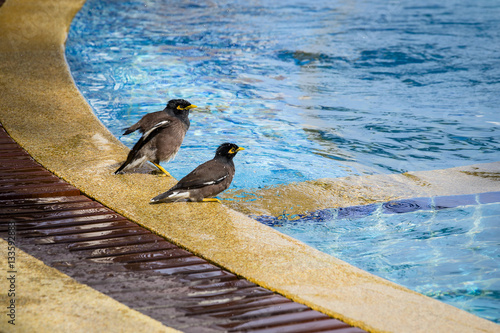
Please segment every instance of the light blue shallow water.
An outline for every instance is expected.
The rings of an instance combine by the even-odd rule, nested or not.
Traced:
[[[248,188],[328,177],[438,169],[500,160],[500,2],[486,0],[446,1],[335,1],[319,0],[311,3],[296,0],[265,2],[243,1],[173,1],[145,0],[123,1],[88,0],[71,26],[66,53],[76,83],[102,122],[130,148],[138,136],[121,137],[122,129],[134,123],[146,113],[162,109],[170,98],[184,98],[201,107],[191,113],[191,128],[177,157],[166,168],[179,179],[203,161],[212,158],[215,148],[224,141],[232,141],[247,149],[235,158],[237,172],[231,188]],[[320,221],[306,218],[272,226],[326,252],[394,281],[498,322],[499,302],[498,204],[453,209],[446,213],[425,211],[396,215],[377,214],[360,219],[331,217]],[[497,213],[484,216],[484,211],[492,209]]]
[[[271,218],[265,219],[261,217],[257,219],[281,232],[374,274],[395,282],[426,295],[450,304],[500,324],[500,202],[488,204],[461,206],[449,209],[428,209],[398,214],[385,212],[382,204],[363,206],[349,212],[334,209],[318,211],[300,219],[292,220]]]

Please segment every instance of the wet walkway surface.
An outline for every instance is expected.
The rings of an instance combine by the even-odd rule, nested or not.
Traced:
[[[187,332],[327,332],[346,333],[365,332],[286,298],[239,277],[171,243],[87,197],[81,194],[79,190],[58,178],[34,161],[0,126],[0,234],[4,239],[10,226],[16,228],[17,246],[46,264],[134,309],[159,321],[168,326]]]

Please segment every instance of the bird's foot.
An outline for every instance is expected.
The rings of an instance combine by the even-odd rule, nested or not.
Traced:
[[[221,201],[219,199],[215,198],[205,198],[201,201],[204,202],[214,202],[221,203]]]
[[[155,170],[150,173],[159,177],[172,177],[169,173],[165,173],[159,170]]]
[[[172,177],[170,173],[167,171],[161,166],[160,165],[153,162],[153,163],[158,169],[161,173],[159,173],[159,176],[164,177]]]

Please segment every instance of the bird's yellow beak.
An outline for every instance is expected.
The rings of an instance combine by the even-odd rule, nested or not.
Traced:
[[[177,107],[178,110],[189,110],[193,108],[197,108],[197,106],[193,104],[192,104],[188,106],[184,108],[183,108],[180,106]]]
[[[242,147],[240,147],[235,151],[239,151],[244,150],[246,149]]]

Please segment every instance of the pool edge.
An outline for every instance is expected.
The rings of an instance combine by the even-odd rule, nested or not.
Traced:
[[[40,163],[93,198],[144,226],[207,259],[272,290],[354,325],[375,332],[392,331],[396,332],[459,331],[498,331],[498,325],[421,295],[357,269],[281,234],[227,207],[213,204],[183,204],[151,206],[146,203],[153,194],[157,194],[174,183],[173,179],[160,179],[144,174],[116,176],[112,175],[115,165],[125,157],[127,150],[98,120],[73,83],[64,55],[64,43],[71,19],[84,2],[68,0],[52,6],[49,1],[34,3],[15,2],[20,9],[13,13],[9,1],[0,8],[1,26],[7,33],[0,36],[0,66],[5,74],[0,80],[0,119],[9,133]],[[12,18],[19,14],[25,18],[5,20],[7,10]],[[426,321],[414,320],[424,315],[428,316]],[[339,287],[338,293],[332,293],[332,287]],[[134,195],[128,195],[133,187]]]

